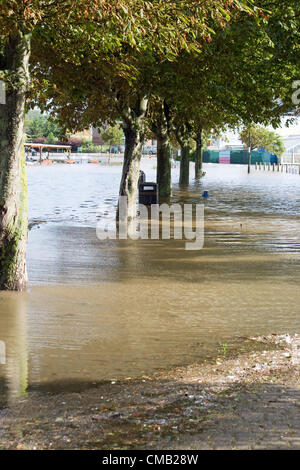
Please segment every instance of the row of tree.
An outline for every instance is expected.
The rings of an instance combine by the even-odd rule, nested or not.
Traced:
[[[60,127],[56,121],[52,118],[47,115],[43,115],[37,110],[32,110],[27,113],[25,118],[24,127],[24,133],[27,140],[32,141],[37,141],[41,139],[50,144],[57,142],[62,137],[62,133]]]
[[[59,143],[74,144],[74,141],[79,146],[81,146],[83,151],[87,151],[92,150],[93,152],[95,148],[100,149],[100,146],[93,145],[92,141],[86,138],[80,139],[71,139],[71,135],[70,132],[66,133],[60,126],[56,119],[48,114],[41,114],[40,110],[34,109],[36,110],[30,110],[26,115],[24,123],[24,135],[27,141],[42,142],[52,144]],[[106,126],[101,132],[101,139],[103,143],[108,145],[109,151],[113,145],[121,145],[124,139],[124,135],[121,127],[118,123],[114,125]]]
[[[126,196],[128,201],[128,218],[135,217],[137,189],[142,145],[147,132],[153,132],[158,142],[158,179],[161,197],[171,196],[170,158],[171,140],[174,134],[181,148],[180,184],[188,184],[191,138],[197,142],[195,177],[201,175],[201,152],[204,133],[220,131],[226,126],[279,123],[281,114],[292,108],[292,82],[299,77],[299,0],[288,0],[279,3],[274,0],[208,0],[204,2],[189,0],[64,0],[30,0],[24,1],[2,0],[0,4],[0,78],[5,81],[7,88],[6,106],[0,106],[0,288],[21,289],[26,285],[25,251],[27,231],[26,208],[26,184],[22,143],[25,107],[29,103],[55,115],[61,127],[68,130],[79,130],[93,125],[99,127],[105,122],[113,124],[118,120],[122,120],[125,137],[125,152],[120,194]]]
[[[279,157],[284,153],[285,147],[280,135],[275,132],[258,125],[253,125],[247,128],[244,128],[240,134],[240,138],[243,143],[248,147],[250,143],[251,150],[259,149],[263,149],[270,153],[272,153]]]

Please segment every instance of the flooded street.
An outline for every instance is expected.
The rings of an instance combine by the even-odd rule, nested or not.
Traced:
[[[246,166],[206,165],[207,174],[199,184],[191,184],[188,192],[178,189],[178,168],[173,170],[174,202],[202,202],[202,190],[208,190],[212,197],[205,202],[205,248],[199,251],[184,251],[184,241],[173,240],[99,241],[96,236],[96,217],[113,218],[122,166],[82,165],[28,166],[30,222],[41,222],[39,226],[35,225],[29,233],[28,257],[29,290],[25,294],[0,293],[0,340],[5,346],[6,363],[0,366],[0,386],[7,399],[33,388],[44,390],[68,389],[72,390],[101,381],[148,374],[160,368],[194,363],[216,355],[224,343],[233,344],[245,336],[275,333],[300,332],[300,269],[300,223],[299,214],[300,192],[300,175],[254,172],[248,177]],[[149,181],[154,180],[156,160],[152,158],[143,161],[142,167]]]

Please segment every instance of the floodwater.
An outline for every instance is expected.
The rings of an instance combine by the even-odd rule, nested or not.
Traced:
[[[202,190],[208,190],[212,197],[205,201],[205,247],[199,251],[185,251],[185,241],[171,240],[116,240],[99,241],[96,236],[96,221],[113,219],[121,171],[118,165],[83,165],[28,166],[30,222],[41,222],[32,227],[29,235],[28,254],[29,289],[27,293],[0,293],[0,388],[7,399],[35,388],[42,390],[76,390],[103,380],[112,380],[149,374],[159,368],[189,364],[216,355],[224,343],[233,344],[243,337],[251,335],[290,332],[300,332],[300,270],[300,233],[299,228],[300,176],[269,172],[254,172],[249,176],[244,166],[206,165],[207,174],[198,185],[192,182],[189,191],[178,189],[178,168],[173,170],[174,202],[202,202]],[[143,160],[142,166],[149,182],[155,178],[155,158]]]

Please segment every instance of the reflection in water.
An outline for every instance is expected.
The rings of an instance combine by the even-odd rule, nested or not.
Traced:
[[[72,263],[71,270],[57,268],[56,279],[60,278],[63,285],[39,286],[31,287],[29,303],[29,332],[31,357],[30,380],[31,384],[104,380],[150,372],[157,368],[188,363],[214,355],[219,345],[223,341],[231,342],[241,336],[278,332],[300,331],[299,307],[300,295],[298,287],[299,271],[286,254],[275,257],[271,254],[245,250],[236,254],[227,247],[218,247],[209,240],[207,248],[197,254],[185,251],[179,242],[125,242],[94,243],[94,231],[88,229],[71,231],[67,229],[46,228],[36,233],[35,244],[46,237],[60,239],[66,264]],[[76,264],[72,262],[73,243],[84,235],[87,247],[83,254],[79,253],[80,263]],[[46,280],[50,271],[53,277],[54,263],[50,255],[38,272],[40,279]],[[56,260],[59,253],[53,253]],[[77,286],[72,284],[75,277]]]
[[[184,251],[184,241],[98,241],[95,230],[97,205],[101,206],[104,218],[113,217],[121,168],[83,165],[70,167],[59,165],[51,167],[30,167],[29,172],[31,218],[48,221],[38,229],[30,231],[28,253],[30,287],[27,298],[27,326],[28,330],[29,384],[47,389],[49,385],[76,388],[79,382],[88,383],[151,372],[157,368],[186,364],[215,355],[222,342],[234,342],[241,336],[300,331],[299,304],[300,300],[299,283],[300,240],[299,227],[300,176],[254,173],[248,176],[244,167],[208,166],[206,177],[186,191],[174,186],[174,202],[200,202],[203,189],[208,191],[213,197],[205,202],[205,246],[202,251]],[[8,355],[14,358],[15,367],[26,354],[25,301],[23,296],[13,297],[1,295],[0,339],[6,342]],[[0,367],[1,374],[12,389],[16,391],[23,375],[7,365]],[[155,177],[154,161],[143,166],[149,181]],[[178,169],[173,173],[174,181],[178,180]]]
[[[16,397],[21,395],[26,392],[28,377],[28,361],[27,340],[26,317],[26,295],[14,293],[1,293],[0,300],[0,340],[2,345],[0,354],[0,358],[2,357],[2,361],[0,360],[0,407],[7,405]]]

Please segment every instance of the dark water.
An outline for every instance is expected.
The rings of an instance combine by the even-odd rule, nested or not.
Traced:
[[[50,167],[28,167],[30,221],[45,221],[30,231],[28,250],[29,291],[25,294],[1,293],[0,301],[0,387],[7,398],[34,387],[76,389],[82,382],[90,386],[94,382],[150,373],[158,368],[191,363],[216,354],[223,342],[233,343],[243,336],[277,332],[300,332],[299,300],[300,264],[299,226],[300,176],[257,172],[247,176],[246,167],[213,165],[206,166],[207,174],[199,184],[191,184],[189,191],[180,191],[176,184],[179,169],[173,169],[174,189],[174,202],[202,202],[201,195],[204,188],[213,196],[205,202],[205,248],[200,251],[185,251],[184,242],[171,240],[99,241],[96,236],[96,217],[113,219],[121,170],[121,166],[81,165],[59,165]],[[155,159],[142,162],[149,181],[155,178]],[[1,364],[1,346],[5,345],[5,364]]]

